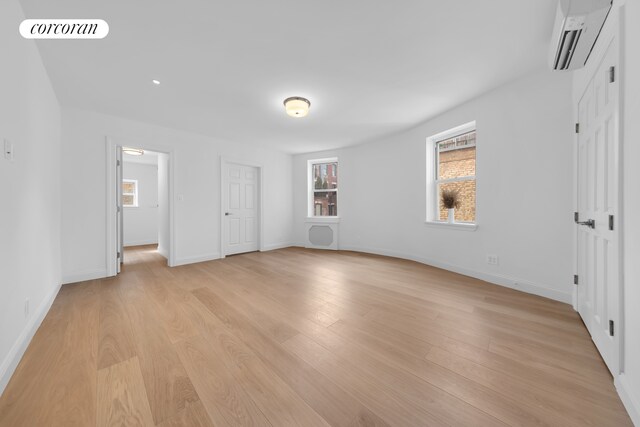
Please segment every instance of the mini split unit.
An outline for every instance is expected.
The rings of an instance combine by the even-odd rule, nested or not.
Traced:
[[[589,57],[612,6],[612,0],[560,0],[559,3],[550,52],[550,65],[553,70],[572,70],[584,67]]]

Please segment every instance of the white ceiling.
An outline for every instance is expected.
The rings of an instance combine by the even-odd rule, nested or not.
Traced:
[[[225,0],[120,0],[100,1],[74,0],[21,0],[27,18],[96,18],[108,21],[111,33],[104,40],[49,40],[37,42],[61,104],[83,108],[243,142],[249,142],[297,153],[345,146],[404,130],[493,88],[545,66],[557,0],[341,0]],[[289,118],[281,103],[288,96],[306,96],[312,102],[310,115],[303,119]],[[152,85],[151,79],[161,80],[161,86]]]

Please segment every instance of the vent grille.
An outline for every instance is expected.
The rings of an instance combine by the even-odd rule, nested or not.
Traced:
[[[566,70],[568,69],[579,41],[582,34],[582,29],[578,30],[565,31],[563,34],[556,57],[554,64],[554,70]]]

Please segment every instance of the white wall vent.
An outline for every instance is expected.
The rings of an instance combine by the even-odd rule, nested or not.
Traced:
[[[338,250],[338,223],[320,223],[308,222],[306,229],[306,239],[305,246],[308,248],[321,249]]]

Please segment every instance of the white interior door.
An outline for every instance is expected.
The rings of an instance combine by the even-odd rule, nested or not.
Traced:
[[[585,90],[578,106],[579,117],[577,194],[578,208],[577,258],[578,264],[578,310],[605,362],[614,375],[619,374],[620,362],[620,334],[618,330],[620,325],[620,281],[618,213],[620,164],[619,159],[619,86],[615,72],[618,68],[618,54],[617,41],[613,39]]]
[[[123,180],[123,154],[121,146],[116,146],[116,183],[115,181],[116,188],[115,195],[116,193],[116,241],[117,273],[120,273],[122,264],[124,261],[123,240],[124,242],[123,221],[123,207],[122,194],[123,190],[122,186]]]
[[[226,163],[223,171],[225,180],[223,193],[224,201],[224,225],[225,241],[224,254],[228,255],[254,251],[258,251],[258,220],[259,216],[258,199],[258,168],[232,163]]]

